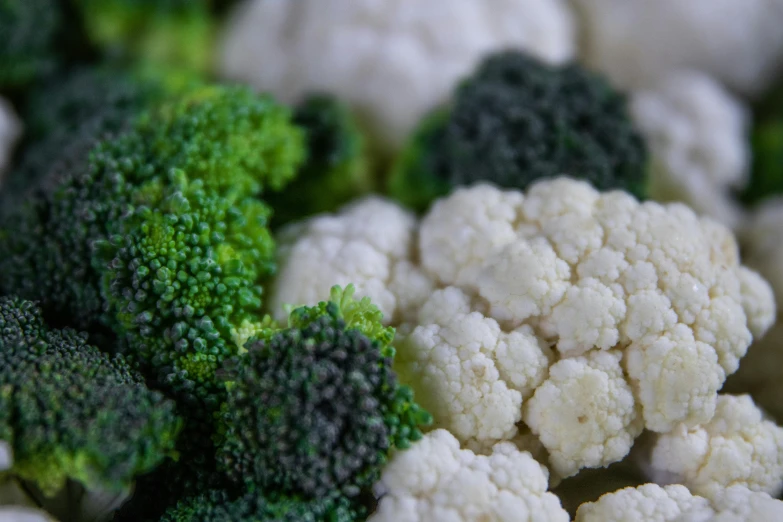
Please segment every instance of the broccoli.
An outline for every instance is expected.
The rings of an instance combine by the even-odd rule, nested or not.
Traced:
[[[424,210],[434,198],[444,195],[453,187],[480,181],[489,181],[503,187],[523,189],[537,179],[565,174],[585,179],[601,190],[622,189],[643,198],[646,189],[647,155],[642,138],[631,122],[624,95],[616,91],[602,78],[575,64],[557,67],[548,65],[517,51],[505,51],[488,56],[473,75],[458,86],[451,104],[438,108],[426,116],[397,160],[388,182],[390,194],[416,210]]]
[[[294,111],[294,122],[304,130],[307,138],[307,159],[296,179],[281,193],[266,195],[266,200],[275,210],[273,225],[278,227],[294,220],[318,213],[333,211],[357,196],[373,189],[374,184],[366,140],[348,105],[331,96],[317,94],[306,98]]]
[[[13,447],[13,465],[10,472],[17,477],[36,484],[44,494],[53,495],[70,479],[79,482],[89,489],[117,492],[127,489],[137,475],[149,471],[169,456],[175,456],[174,447],[181,425],[172,402],[159,393],[148,389],[138,375],[133,372],[121,356],[110,357],[86,342],[86,336],[71,329],[51,329],[44,322],[40,310],[34,303],[14,297],[0,297],[0,398],[4,414],[1,435]]]
[[[247,493],[235,499],[223,491],[211,491],[182,501],[165,513],[159,522],[236,522],[240,521],[259,522],[349,522],[363,520],[358,511],[349,505],[344,498],[319,500],[304,500],[292,498],[279,498],[271,500],[258,493]]]
[[[2,40],[0,47],[0,91],[13,90],[25,88],[29,83],[40,77],[53,71],[58,60],[56,45],[62,22],[62,14],[58,0],[0,0],[0,33]]]
[[[119,286],[105,272],[123,277],[121,245],[116,238],[135,238],[144,233],[142,214],[153,211],[167,220],[166,208],[172,208],[175,193],[203,187],[214,205],[227,209],[234,204],[250,212],[240,238],[237,216],[230,236],[221,236],[222,222],[196,224],[213,228],[191,268],[197,268],[198,259],[217,264],[224,276],[223,285],[243,287],[234,317],[240,317],[239,308],[255,310],[261,292],[257,285],[260,277],[271,270],[272,243],[265,226],[268,209],[259,201],[250,201],[265,188],[279,189],[294,176],[303,156],[303,137],[290,122],[288,110],[245,89],[204,86],[193,90],[150,114],[140,116],[129,131],[95,143],[85,156],[46,180],[46,189],[38,191],[0,222],[0,290],[41,301],[47,315],[64,318],[84,331],[105,324],[131,336],[130,350],[138,356],[146,355],[145,338],[166,343],[174,352],[177,332],[184,322],[187,327],[183,333],[190,337],[210,321],[224,331],[245,327],[228,317],[201,315],[204,310],[217,311],[224,288],[221,284],[213,295],[198,288],[207,284],[198,272],[177,272],[174,277],[189,277],[174,284],[193,297],[191,305],[181,300],[167,301],[170,289],[159,295],[160,283],[147,294]],[[148,311],[145,302],[158,307],[160,330],[151,333],[145,321]],[[152,275],[151,281],[163,272],[156,259],[139,260]],[[214,342],[205,347],[196,342],[194,350],[214,354]],[[156,354],[155,360],[165,366],[167,354]],[[198,301],[205,297],[215,298],[209,307]],[[214,198],[227,198],[228,202],[215,202]],[[269,241],[259,249],[259,242],[265,238]],[[177,258],[179,264],[190,260]],[[108,293],[104,300],[103,284]]]
[[[778,87],[770,92],[754,109],[753,127],[751,133],[752,161],[749,181],[740,195],[740,199],[747,204],[754,204],[766,198],[783,194],[783,117],[783,87]]]
[[[430,416],[415,403],[410,388],[399,385],[392,369],[394,351],[390,344],[395,330],[381,326],[381,313],[366,297],[358,302],[352,299],[353,285],[344,290],[333,288],[330,301],[311,307],[298,308],[291,313],[288,328],[276,331],[272,329],[246,345],[247,353],[228,362],[224,372],[229,381],[227,402],[222,409],[225,430],[217,459],[230,479],[264,491],[279,491],[287,495],[303,495],[309,498],[325,498],[337,491],[351,499],[374,484],[392,446],[404,448],[422,436],[417,426],[431,422]]]
[[[75,0],[90,40],[109,57],[172,65],[201,72],[207,72],[211,65],[217,21],[212,17],[210,0]]]

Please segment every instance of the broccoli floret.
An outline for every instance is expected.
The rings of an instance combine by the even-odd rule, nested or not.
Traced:
[[[415,403],[409,388],[399,385],[392,369],[394,350],[389,344],[395,331],[380,324],[381,313],[367,298],[357,302],[352,299],[353,287],[349,286],[345,292],[335,286],[330,301],[313,307],[303,307],[292,312],[289,327],[246,344],[248,352],[227,365],[228,399],[222,410],[225,432],[218,459],[229,478],[238,483],[244,482],[261,490],[303,495],[307,498],[325,498],[337,491],[351,499],[374,484],[391,448],[395,446],[404,448],[421,436],[418,426],[431,422],[430,416]]]
[[[0,290],[41,301],[47,314],[66,318],[81,329],[92,330],[96,323],[125,326],[134,319],[102,316],[104,305],[101,283],[108,261],[114,260],[114,237],[133,237],[142,211],[156,208],[187,183],[200,181],[211,197],[225,197],[234,203],[259,194],[265,188],[280,188],[294,176],[303,156],[303,139],[299,130],[291,124],[288,110],[243,88],[200,87],[179,101],[165,106],[154,114],[140,117],[130,131],[94,145],[81,161],[75,161],[47,180],[46,190],[39,190],[0,223]],[[212,250],[205,255],[217,261],[237,258],[243,261],[256,255],[257,242],[247,245],[232,244],[229,237],[224,242],[217,230],[210,238]],[[245,203],[255,213],[247,218],[254,234],[265,237],[257,216],[265,215],[265,209]],[[137,296],[135,289],[114,287],[111,296],[123,295],[131,303]],[[200,318],[187,307],[171,312],[188,317],[188,324],[195,327]],[[257,265],[245,268],[257,274],[271,267],[271,260],[255,259]],[[118,303],[110,308],[133,314],[138,305]],[[229,318],[213,317],[214,324],[230,323]],[[259,251],[271,255],[272,246],[271,242]],[[159,337],[166,338],[176,334],[159,331]],[[241,284],[252,288],[259,282],[255,280]],[[136,314],[139,321],[144,321],[143,309]],[[157,310],[158,314],[169,318],[169,311]],[[131,347],[140,354],[145,352],[144,347]],[[228,252],[237,248],[250,250],[238,253]],[[236,272],[235,262],[225,267]],[[239,331],[244,325],[228,324]],[[203,308],[194,301],[192,309]]]
[[[449,106],[437,109],[426,117],[397,162],[389,182],[391,194],[407,205],[420,210],[425,209],[432,200],[446,193],[453,187],[480,181],[492,182],[503,187],[523,189],[537,179],[566,174],[589,181],[599,190],[622,189],[643,198],[646,189],[647,155],[642,138],[631,122],[624,95],[614,89],[601,77],[576,64],[554,67],[517,51],[505,51],[488,56],[473,75],[459,85]]]
[[[76,0],[76,4],[80,10],[87,33],[92,41],[110,57],[173,65],[198,71],[208,71],[211,65],[216,23],[210,11],[210,0]]]
[[[210,492],[179,502],[176,506],[165,513],[160,522],[337,522],[351,522],[363,520],[358,511],[354,509],[343,499],[305,500],[294,498],[279,498],[271,500],[258,493],[249,493],[232,500],[230,495],[222,491],[210,491]]]
[[[136,476],[152,469],[168,456],[173,456],[175,443],[182,421],[175,415],[174,404],[157,392],[150,391],[120,356],[110,357],[86,342],[86,336],[73,330],[49,329],[44,322],[39,309],[31,302],[13,297],[0,297],[0,393],[5,419],[3,438],[11,443],[13,450],[13,465],[10,472],[19,478],[33,482],[46,494],[54,494],[63,487],[68,479],[78,481],[87,488],[105,491],[120,491],[128,488]]]
[[[58,0],[0,0],[0,33],[2,40],[0,47],[0,91],[22,88],[37,78],[49,73],[53,70],[57,61],[56,43],[62,20],[62,14]]]
[[[766,198],[783,194],[783,87],[779,87],[769,93],[754,109],[753,127],[751,133],[752,159],[750,177],[748,183],[740,196],[742,201],[747,204],[754,204]]]
[[[24,198],[25,192],[39,190],[47,178],[59,180],[59,172],[80,168],[85,162],[88,153],[100,139],[116,135],[128,129],[139,113],[146,107],[170,94],[177,92],[177,88],[168,85],[166,76],[155,74],[130,74],[113,68],[103,67],[97,68],[83,67],[65,74],[56,76],[31,93],[24,113],[26,146],[18,166],[9,175],[0,197],[0,208],[6,212]]]
[[[307,140],[307,159],[296,179],[281,193],[267,195],[266,200],[275,210],[273,221],[275,227],[314,214],[333,211],[357,196],[372,190],[374,185],[366,139],[347,104],[327,95],[311,95],[297,107],[294,114],[294,123],[304,130]]]

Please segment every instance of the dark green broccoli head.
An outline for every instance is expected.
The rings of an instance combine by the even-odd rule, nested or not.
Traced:
[[[67,479],[75,480],[90,488],[109,491],[127,489],[136,475],[149,471],[172,453],[181,424],[175,414],[173,402],[146,388],[140,377],[133,373],[121,357],[111,358],[86,342],[86,336],[71,330],[50,330],[44,324],[39,310],[29,301],[4,296],[0,301],[0,391],[7,422],[4,432],[10,436],[14,458],[11,473],[23,479],[35,482],[45,493],[52,494],[62,487]]]
[[[56,43],[62,20],[59,1],[55,0],[0,0],[0,70],[0,90],[21,88],[35,79],[52,71],[57,63]]]
[[[752,161],[750,177],[749,181],[741,195],[741,199],[744,203],[751,204],[757,203],[766,198],[783,194],[783,87],[779,87],[767,95],[754,109],[753,129],[751,133]]]
[[[81,13],[86,30],[91,40],[109,56],[145,62],[156,62],[206,72],[211,65],[216,23],[210,12],[211,0],[76,0],[75,2]]]
[[[409,440],[419,438],[418,424],[430,422],[429,415],[413,403],[410,390],[399,385],[392,369],[393,349],[388,345],[394,330],[380,326],[380,312],[367,300],[356,302],[351,299],[353,286],[345,293],[335,287],[331,301],[315,307],[300,308],[292,313],[290,327],[246,345],[248,353],[233,361],[227,372],[230,379],[227,402],[223,410],[225,428],[224,441],[217,456],[229,477],[236,482],[256,485],[264,491],[272,489],[319,499],[337,491],[352,498],[375,483],[392,445],[406,446]]]
[[[238,522],[242,521],[253,522],[351,522],[363,520],[358,511],[350,507],[345,499],[304,500],[295,498],[283,498],[269,499],[258,493],[247,493],[235,499],[223,491],[210,491],[210,492],[179,502],[176,506],[165,513],[160,522]]]
[[[489,56],[473,75],[457,87],[451,106],[437,110],[425,119],[400,157],[390,180],[390,189],[394,197],[419,210],[426,208],[432,200],[447,193],[452,187],[486,181],[505,187],[523,189],[536,179],[564,175],[587,180],[600,190],[622,189],[638,196],[644,195],[646,185],[647,155],[641,135],[634,128],[627,110],[625,96],[612,88],[604,79],[575,64],[555,68],[517,51],[506,51]]]
[[[328,95],[313,95],[302,102],[295,110],[293,122],[305,131],[307,143],[307,159],[296,179],[282,192],[265,196],[268,202],[275,210],[273,220],[275,227],[314,214],[333,211],[357,196],[373,189],[374,185],[366,141],[348,105]]]

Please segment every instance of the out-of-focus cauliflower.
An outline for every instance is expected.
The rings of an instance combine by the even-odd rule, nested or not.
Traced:
[[[573,57],[575,44],[575,30],[571,11],[565,0],[449,0],[246,0],[229,20],[222,44],[220,65],[223,76],[247,81],[259,89],[270,91],[288,102],[298,101],[309,91],[328,91],[350,102],[362,116],[379,145],[388,151],[396,150],[424,113],[446,98],[456,82],[472,70],[484,54],[494,50],[513,48],[525,50],[548,62],[559,63]]]
[[[603,496],[595,502],[586,503],[579,507],[574,522],[771,522],[783,520],[783,503],[762,492],[754,492],[743,486],[737,485],[718,491],[713,497],[707,498],[695,496],[683,485],[671,485],[664,487],[653,484],[647,484],[634,488],[626,488]]]
[[[763,203],[753,214],[743,228],[741,238],[744,249],[744,262],[758,271],[769,281],[775,293],[779,307],[783,309],[783,264],[783,198],[774,198]]]
[[[381,498],[377,510],[367,522],[476,522],[488,520],[499,522],[569,522],[569,517],[556,495],[547,492],[547,470],[527,453],[519,451],[513,444],[506,442],[495,444],[489,456],[477,455],[469,450],[460,449],[460,443],[447,430],[434,430],[407,450],[396,454],[387,465],[374,491]]]
[[[289,296],[317,281],[322,288],[352,280],[360,286],[366,275],[389,264],[387,255],[365,256],[364,251],[379,252],[378,241],[407,245],[398,252],[409,276],[407,286],[394,287],[385,267],[374,292],[400,297],[408,287],[406,314],[400,313],[400,305],[388,307],[398,328],[396,369],[401,379],[415,389],[417,400],[435,416],[435,427],[449,429],[464,446],[484,453],[497,441],[513,440],[524,450],[544,445],[554,477],[568,477],[583,468],[605,466],[623,458],[643,428],[664,434],[683,422],[689,428],[708,422],[714,414],[717,394],[727,375],[735,372],[753,337],[761,335],[773,323],[775,304],[767,283],[739,263],[736,241],[728,229],[680,204],[640,203],[624,192],[600,193],[586,183],[562,178],[539,181],[525,193],[482,185],[459,189],[434,205],[416,230],[412,217],[400,235],[392,218],[378,218],[378,228],[370,233],[371,207],[364,218],[350,217],[358,207],[348,208],[341,216],[317,218],[299,226],[300,237],[287,240],[273,301],[298,304]],[[322,241],[344,257],[311,247]]]
[[[10,162],[13,149],[22,132],[21,123],[10,104],[2,98],[0,98],[0,184],[2,184],[3,174]]]
[[[711,75],[734,91],[751,96],[759,94],[767,88],[780,68],[783,57],[783,0],[655,0],[571,0],[582,19],[583,43],[579,50],[588,64],[606,73],[620,86],[631,89],[649,87],[671,71],[681,69],[696,69]]]
[[[732,189],[741,189],[747,181],[750,153],[747,140],[748,114],[746,107],[709,76],[695,71],[678,71],[667,75],[649,88],[636,91],[631,98],[631,113],[639,129],[645,137],[651,152],[650,196],[657,201],[683,201],[696,211],[710,216],[733,228],[737,227],[743,219],[743,211],[730,193]]]
[[[766,420],[748,395],[737,396],[722,395],[718,398],[715,416],[707,423],[689,429],[682,425],[667,433],[654,435],[644,467],[649,479],[659,484],[678,483],[685,485],[694,493],[711,497],[731,485],[743,485],[754,491],[763,491],[777,497],[783,487],[783,429],[770,420]]]
[[[284,228],[278,235],[278,255],[279,273],[271,287],[269,302],[270,312],[279,321],[286,321],[288,316],[285,305],[304,305],[329,299],[331,286],[354,284],[357,295],[366,296],[383,312],[385,324],[396,324],[413,314],[432,291],[433,282],[412,262],[416,257],[417,220],[413,214],[390,201],[374,196],[369,196],[343,207],[339,213],[323,215]]]

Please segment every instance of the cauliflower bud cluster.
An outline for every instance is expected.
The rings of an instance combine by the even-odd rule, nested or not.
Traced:
[[[487,454],[496,443],[507,440],[535,454],[545,450],[554,480],[576,474],[581,468],[600,467],[623,459],[643,429],[665,434],[681,426],[692,428],[710,421],[716,410],[717,394],[728,374],[735,372],[752,339],[770,328],[775,316],[775,302],[769,286],[760,276],[740,264],[736,241],[728,229],[680,204],[641,203],[622,191],[600,193],[586,183],[564,177],[537,182],[525,193],[482,184],[460,189],[437,202],[417,225],[415,218],[389,201],[369,197],[334,215],[317,217],[284,232],[280,272],[270,299],[278,314],[285,304],[296,304],[321,297],[331,285],[353,280],[359,291],[375,300],[398,331],[396,368],[401,380],[413,386],[418,400],[435,417],[435,427],[449,430],[464,447]]]

